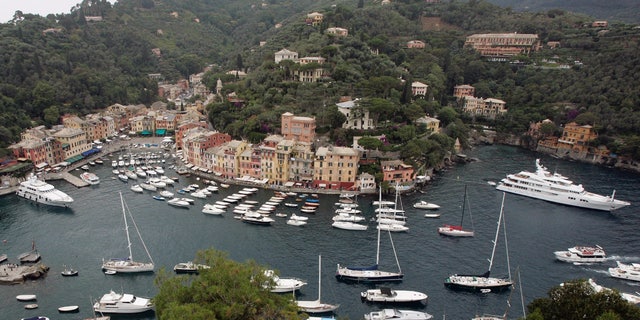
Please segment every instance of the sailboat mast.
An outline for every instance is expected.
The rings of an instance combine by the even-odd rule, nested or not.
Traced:
[[[126,235],[127,236],[127,240],[129,253],[128,259],[130,260],[134,259],[132,257],[132,246],[128,230],[128,225],[127,223],[126,212],[123,197],[121,192],[119,192],[119,193],[121,200],[122,209]]]
[[[493,247],[491,257],[489,261],[489,267],[488,272],[490,273],[492,266],[495,254],[497,242],[500,230],[500,226],[502,222],[504,203],[505,198],[505,194],[503,191],[503,197],[501,205],[500,213],[498,222],[497,223],[497,227],[495,237],[493,241]]]
[[[507,262],[508,274],[509,280],[513,279],[510,271],[510,263],[508,247],[507,236],[506,223],[506,219],[503,214],[501,214],[502,218],[502,224],[504,236],[505,245],[505,249]],[[503,191],[503,198],[505,197],[505,193]]]
[[[321,255],[319,255],[318,279],[318,301],[321,301]]]
[[[377,244],[376,263],[376,268],[379,264],[380,242],[380,222],[382,211],[383,210],[379,210],[378,217],[377,239]],[[383,208],[382,207],[381,187],[380,185],[379,190],[379,209]]]
[[[466,206],[467,189],[467,185],[465,185],[464,190],[463,202],[461,218],[460,226],[462,227],[463,224],[464,214]]]

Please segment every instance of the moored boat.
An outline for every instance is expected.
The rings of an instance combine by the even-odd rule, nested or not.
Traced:
[[[630,202],[615,199],[615,189],[611,196],[605,196],[586,191],[581,184],[576,184],[568,178],[557,173],[551,173],[545,167],[540,164],[540,159],[536,159],[536,172],[522,171],[516,174],[510,174],[499,182],[495,189],[524,196],[556,203],[596,210],[611,211],[624,207],[629,206]]]
[[[383,309],[383,310],[371,312],[364,315],[364,320],[387,320],[391,319],[396,320],[428,320],[433,318],[433,316],[427,313],[419,311],[409,310],[387,309]]]
[[[371,302],[394,303],[426,303],[428,297],[427,294],[418,291],[406,290],[393,290],[387,287],[383,287],[376,289],[371,289],[361,292],[361,296],[362,300]]]
[[[152,310],[153,305],[149,298],[138,297],[131,294],[127,294],[125,293],[121,294],[111,291],[110,292],[102,296],[102,298],[93,305],[94,312],[107,313],[129,314],[140,313]]]
[[[420,201],[412,205],[415,207],[413,208],[428,210],[435,210],[440,208],[440,206],[436,204],[425,201]]]
[[[210,266],[202,264],[197,264],[191,261],[187,261],[189,262],[182,262],[175,265],[173,269],[177,274],[198,274],[199,270],[206,269],[210,269]]]
[[[38,179],[35,175],[31,175],[27,180],[21,183],[16,193],[18,196],[35,202],[53,206],[68,207],[74,200],[67,194],[57,189],[52,185]]]

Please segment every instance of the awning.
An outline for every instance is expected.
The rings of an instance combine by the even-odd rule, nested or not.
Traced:
[[[49,165],[48,164],[47,162],[43,162],[35,165],[36,169],[41,169]]]
[[[208,170],[205,168],[199,168],[200,171],[205,172]]]
[[[326,188],[326,184],[319,184],[318,187],[322,188]]]
[[[166,133],[166,129],[157,129],[156,131],[156,135],[164,135]]]
[[[144,135],[151,135],[151,132],[147,130],[144,130],[139,134]]]
[[[294,182],[287,182],[283,185],[286,187],[290,187],[294,186]]]
[[[190,169],[194,166],[194,165],[190,163],[189,163],[184,166]]]

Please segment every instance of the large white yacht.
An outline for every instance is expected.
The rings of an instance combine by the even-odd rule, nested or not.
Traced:
[[[499,183],[496,189],[507,192],[566,205],[598,210],[611,211],[631,204],[625,201],[614,199],[615,190],[611,196],[604,196],[586,191],[581,184],[577,185],[567,178],[557,173],[550,173],[545,167],[541,165],[539,159],[536,159],[536,172],[521,171],[519,174],[510,174]]]
[[[26,181],[20,183],[19,189],[15,192],[18,196],[43,204],[62,207],[68,207],[74,200],[67,194],[57,189],[52,185],[40,180],[35,175],[31,175]]]
[[[147,298],[137,297],[131,294],[121,294],[111,291],[104,295],[99,301],[95,302],[93,308],[95,312],[106,313],[113,313],[128,314],[145,312],[153,309],[153,303]]]

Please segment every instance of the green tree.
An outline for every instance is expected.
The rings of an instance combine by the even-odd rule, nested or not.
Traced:
[[[163,268],[154,281],[159,288],[159,292],[154,298],[158,318],[166,320],[181,319],[201,320],[220,319],[292,319],[296,320],[304,318],[297,313],[297,307],[289,296],[276,295],[262,285],[271,281],[264,273],[265,268],[252,261],[241,263],[230,260],[224,252],[210,249],[197,252],[196,262],[208,265],[211,269],[204,269],[196,276],[170,276]]]
[[[586,280],[574,280],[552,288],[549,292],[547,298],[537,298],[526,307],[531,312],[540,313],[544,319],[582,320],[627,319],[627,320],[640,319],[640,308],[631,304],[622,298],[620,294],[617,290],[604,290],[596,293],[594,289]]]
[[[367,137],[363,137],[358,140],[358,145],[359,145],[365,149],[370,150],[374,150],[381,149],[383,146],[383,142],[378,139],[373,137],[365,136]]]

